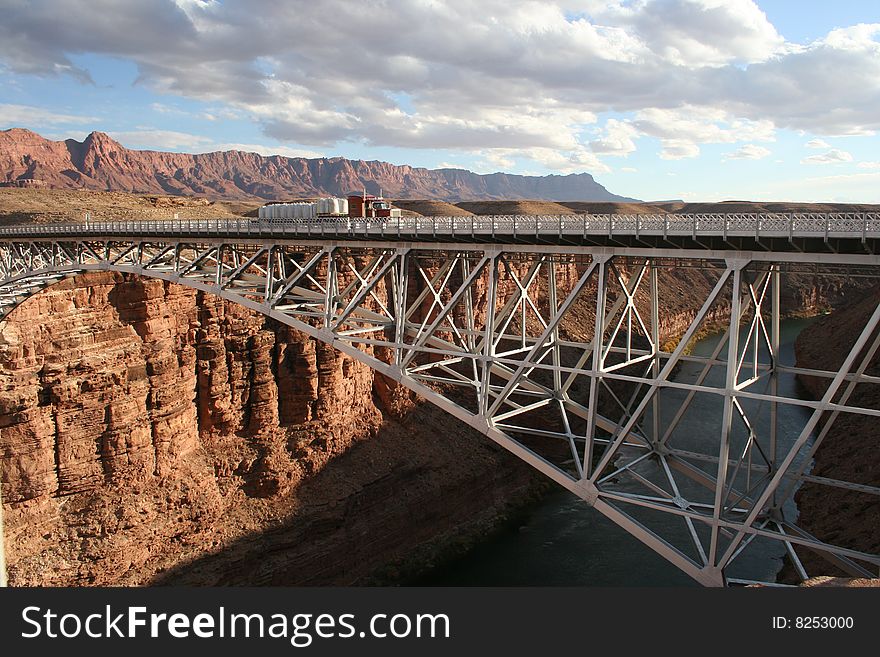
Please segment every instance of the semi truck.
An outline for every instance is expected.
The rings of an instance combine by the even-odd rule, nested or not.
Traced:
[[[258,219],[265,222],[273,223],[297,220],[308,220],[346,218],[350,215],[347,199],[330,197],[318,199],[317,201],[308,201],[285,203],[270,203],[258,209]]]
[[[390,203],[380,196],[369,195],[365,192],[358,194],[352,194],[345,198],[328,197],[310,201],[302,201],[283,203],[271,203],[259,208],[257,221],[268,223],[281,223],[299,221],[312,221],[350,219],[385,222],[390,218],[401,216],[401,211],[391,207]]]

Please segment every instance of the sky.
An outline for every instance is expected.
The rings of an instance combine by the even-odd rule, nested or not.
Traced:
[[[236,149],[291,156],[339,156],[433,168],[447,167],[537,175],[589,172],[613,193],[643,199],[880,202],[880,2],[845,0],[379,0],[0,0],[0,129],[24,126],[52,139],[83,138],[92,130],[103,130],[130,148],[194,152]]]

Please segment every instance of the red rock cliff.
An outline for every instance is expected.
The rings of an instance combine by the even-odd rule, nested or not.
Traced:
[[[9,570],[11,584],[145,584],[173,566],[220,552],[251,555],[232,566],[218,567],[197,581],[263,581],[279,583],[348,583],[432,540],[498,513],[512,495],[528,490],[535,482],[529,470],[435,409],[418,407],[385,385],[380,388],[395,404],[394,413],[380,408],[372,371],[329,347],[234,304],[172,284],[98,272],[62,282],[21,305],[0,327],[0,445]],[[285,557],[268,557],[260,541],[285,541]],[[253,575],[248,558],[276,564],[270,574]],[[355,549],[346,549],[353,527],[368,538]],[[426,512],[436,518],[421,528],[410,522]],[[342,465],[326,468],[342,452],[350,452]],[[369,436],[377,439],[358,451],[351,447]],[[457,504],[438,500],[441,489]],[[299,485],[320,475],[324,478],[306,487]]]
[[[341,157],[308,159],[279,156],[262,156],[252,152],[230,151],[196,154],[129,150],[102,132],[92,132],[82,143],[75,140],[50,141],[26,129],[15,128],[0,132],[0,182],[38,180],[47,187],[192,195],[231,199],[259,198],[268,199],[325,195],[343,195],[366,188],[369,193],[383,192],[393,198],[429,198],[445,200],[478,199],[535,199],[616,201],[629,199],[610,193],[587,173],[565,175],[533,176],[499,173],[483,175],[460,169],[426,169],[377,161],[349,160]]]

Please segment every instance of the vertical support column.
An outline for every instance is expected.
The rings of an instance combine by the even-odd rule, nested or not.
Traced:
[[[778,394],[780,346],[780,266],[774,263],[770,274],[771,278],[771,333],[770,356],[771,360],[770,387],[770,393],[774,399],[770,404],[770,441],[769,452],[771,477],[775,472],[778,456],[777,451],[778,429],[778,404],[775,400]],[[774,506],[776,502],[776,492],[774,492]]]
[[[627,298],[625,311],[627,324],[626,335],[626,351],[625,358],[627,362],[632,359],[632,340],[633,314],[635,310],[634,299],[630,297],[628,293],[629,283],[625,283],[622,287]],[[638,278],[633,283],[633,287],[638,282]]]
[[[406,305],[408,282],[408,265],[409,251],[398,250],[397,262],[393,280],[394,307],[395,319],[394,352],[393,356],[395,365],[399,365],[402,361],[403,353],[403,344],[405,332],[406,316]]]
[[[269,247],[266,256],[266,278],[264,292],[264,303],[268,303],[273,291],[274,287],[274,245]],[[218,248],[218,268],[219,270],[220,252],[220,248]]]
[[[466,332],[464,336],[465,342],[464,346],[469,352],[474,353],[475,349],[475,321],[473,309],[474,301],[472,286],[469,286],[465,293],[464,304],[465,310]],[[462,275],[462,280],[466,281],[470,273],[469,269],[470,265],[470,260],[466,257],[461,259]]]
[[[499,256],[492,257],[488,274],[487,301],[486,315],[483,342],[482,365],[482,375],[480,391],[478,402],[478,414],[488,420],[487,415],[488,414],[492,363],[495,355],[495,338],[494,329],[496,310]]]
[[[747,263],[743,261],[727,261],[727,269],[733,269],[733,282],[731,294],[730,316],[723,411],[718,464],[709,555],[709,567],[714,567],[717,561],[719,530],[719,524],[722,512],[727,475],[733,415],[733,402],[738,371],[739,329],[742,303],[741,305],[742,270]]]
[[[325,328],[330,328],[333,320],[337,293],[337,283],[336,262],[333,248],[327,250],[327,267],[325,293]]]
[[[591,374],[588,407],[588,415],[585,440],[583,471],[586,480],[591,476],[594,446],[594,436],[596,428],[596,422],[598,395],[602,365],[602,355],[605,321],[605,309],[607,294],[607,268],[609,260],[607,256],[594,256],[598,261],[597,290],[594,329],[592,340]]]
[[[274,249],[276,261],[276,270],[277,278],[279,282],[286,280],[288,274],[284,256],[285,256],[285,250],[283,246],[279,246]]]
[[[218,245],[216,258],[217,262],[217,266],[215,274],[215,286],[220,287],[222,283],[222,275],[223,269],[222,265],[223,261],[223,253],[227,245],[221,243]],[[142,264],[140,255],[139,253],[138,264]]]
[[[520,345],[521,349],[525,350],[527,345],[526,338],[527,331],[526,326],[526,306],[527,302],[526,297],[528,293],[528,286],[520,290],[520,325],[521,343]]]
[[[655,260],[650,260],[650,270],[651,338],[652,344],[652,377],[656,380],[659,375],[660,369],[659,304],[659,272]],[[652,419],[653,441],[655,446],[659,445],[661,439],[660,426],[660,406],[659,399],[660,391],[652,397]]]
[[[557,322],[550,336],[552,343],[551,352],[552,350],[553,378],[553,388],[554,392],[559,393],[562,387],[562,382],[560,369],[559,331]],[[548,321],[551,321],[556,315],[558,310],[557,287],[556,264],[551,257],[548,263],[549,268],[548,275],[548,296],[549,308]]]

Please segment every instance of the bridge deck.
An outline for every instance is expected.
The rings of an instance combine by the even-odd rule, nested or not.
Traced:
[[[880,246],[880,213],[811,214],[784,214],[598,215],[430,217],[396,218],[382,222],[348,219],[276,223],[254,220],[191,220],[105,222],[12,226],[0,228],[1,241],[105,238],[148,239],[246,239],[429,242],[472,244],[498,243],[503,244],[653,248],[691,250],[875,254]]]

